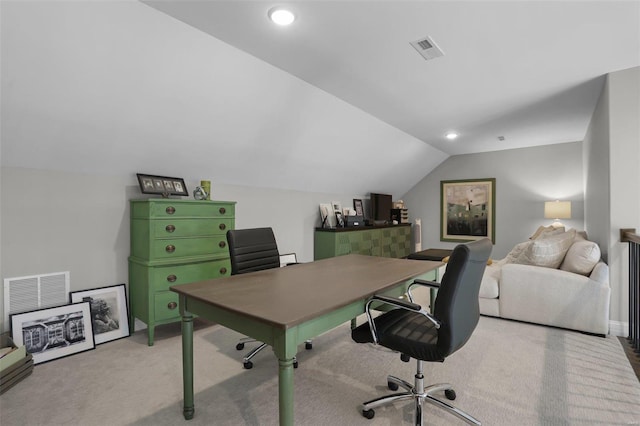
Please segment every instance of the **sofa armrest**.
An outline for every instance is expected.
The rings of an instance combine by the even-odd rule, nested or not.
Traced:
[[[592,280],[605,284],[609,287],[609,268],[607,264],[601,261],[596,264],[589,277]]]
[[[501,316],[508,318],[607,335],[608,331],[610,291],[608,278],[598,281],[585,276],[561,270],[521,264],[506,264],[501,269],[499,303]],[[607,272],[606,268],[597,273]]]

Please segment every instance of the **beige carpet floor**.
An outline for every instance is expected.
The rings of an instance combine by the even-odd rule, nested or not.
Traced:
[[[271,351],[265,350],[255,358],[253,370],[242,370],[241,353],[234,349],[240,335],[221,326],[198,323],[195,334],[195,418],[187,423],[182,416],[182,389],[180,332],[178,324],[158,327],[155,346],[147,347],[145,330],[128,338],[103,344],[93,350],[36,366],[33,374],[0,397],[0,424],[4,425],[278,425],[277,363]],[[454,385],[458,395],[455,405],[481,420],[486,425],[640,425],[640,385],[616,337],[602,338],[564,330],[486,317],[482,317],[479,325],[468,344],[441,364],[426,364],[426,381],[430,383],[446,381]],[[295,371],[295,425],[412,425],[413,408],[410,404],[378,409],[373,421],[361,417],[359,403],[386,393],[386,374],[393,374],[412,382],[415,363],[402,363],[398,355],[381,349],[352,342],[346,324],[314,339],[312,351],[301,348],[298,357],[301,367]],[[427,405],[427,425],[458,425],[461,420]]]

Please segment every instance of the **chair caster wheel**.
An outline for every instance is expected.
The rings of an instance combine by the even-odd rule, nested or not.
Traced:
[[[447,399],[452,400],[452,401],[456,399],[456,394],[454,390],[452,389],[448,389],[450,390],[445,390],[445,395]]]
[[[409,362],[410,361],[410,357],[409,356],[405,354],[401,354],[401,361],[405,362]]]
[[[305,349],[307,350],[311,350],[313,346],[311,342],[306,342],[305,345]]]
[[[246,361],[248,362],[244,362],[243,365],[244,369],[251,369],[253,367],[253,363],[250,361]]]
[[[372,409],[368,409],[370,410],[362,410],[362,416],[368,419],[373,419],[375,415],[375,411]]]
[[[398,390],[399,387],[398,384],[390,381],[387,382],[388,389],[394,391]]]
[[[240,350],[244,349],[244,345],[245,347],[244,343],[238,343],[236,346],[236,350]]]
[[[298,367],[298,363],[299,362],[295,361],[294,360],[293,367],[297,369]]]

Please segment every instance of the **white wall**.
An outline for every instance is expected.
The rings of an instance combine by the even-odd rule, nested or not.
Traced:
[[[2,167],[0,178],[0,204],[3,208],[0,215],[1,241],[1,278],[7,278],[55,272],[70,271],[71,290],[74,291],[128,282],[129,230],[129,198],[146,198],[140,193],[135,174],[115,177],[91,174]],[[353,198],[365,198],[359,195],[334,194],[281,190],[222,184],[212,181],[212,199],[236,202],[236,228],[273,226],[281,253],[296,252],[301,262],[313,261],[313,228],[319,225],[319,203],[341,202],[344,207],[351,206]],[[3,292],[0,292],[0,318],[4,318]],[[197,182],[187,181],[187,187],[192,192]]]
[[[609,150],[609,84],[605,83],[587,132],[583,142],[583,153],[585,196],[585,225],[589,232],[590,238],[600,242],[601,251],[604,260],[608,261],[610,223],[610,173]]]
[[[422,218],[422,248],[453,248],[455,243],[440,242],[440,181],[465,179],[496,178],[496,204],[495,227],[496,240],[491,258],[499,259],[505,256],[514,245],[527,239],[541,225],[549,225],[552,221],[544,218],[544,201],[559,199],[572,201],[572,219],[561,221],[568,227],[584,230],[583,202],[582,150],[580,141],[564,144],[464,155],[452,156],[440,165],[402,197],[409,210],[409,215],[412,222],[417,218]]]
[[[640,233],[640,79],[640,67],[629,69],[608,74],[609,113],[610,193],[609,215],[610,219],[608,257],[611,274],[612,290],[611,308],[613,321],[628,322],[628,314],[629,244],[620,242],[620,228],[634,228]]]

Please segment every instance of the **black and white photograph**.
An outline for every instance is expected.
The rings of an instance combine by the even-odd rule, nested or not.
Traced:
[[[183,178],[160,176],[137,173],[137,176],[141,192],[145,194],[158,194],[167,197],[170,195],[189,196],[188,191]]]
[[[129,336],[128,312],[127,308],[126,287],[124,283],[116,285],[87,290],[77,291],[70,294],[71,303],[80,302],[86,302],[90,304],[91,320],[96,344],[100,344]]]
[[[11,325],[12,339],[18,347],[24,345],[27,352],[33,355],[34,365],[95,348],[95,344],[91,319],[90,306],[88,302],[82,302],[51,308],[47,308],[29,312],[11,315]]]

